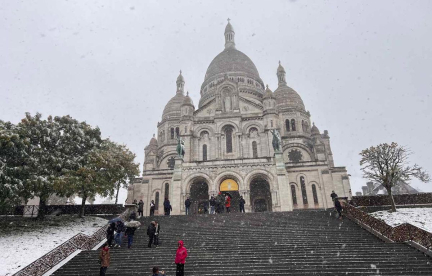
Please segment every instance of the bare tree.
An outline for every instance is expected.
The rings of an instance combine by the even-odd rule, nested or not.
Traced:
[[[408,159],[411,154],[409,150],[402,146],[399,146],[397,143],[393,142],[390,144],[384,143],[377,146],[373,146],[360,152],[361,157],[360,164],[362,166],[361,170],[365,173],[363,177],[379,183],[387,190],[391,203],[393,212],[395,212],[396,208],[392,192],[392,188],[400,181],[408,182],[413,176],[423,182],[430,182],[430,175],[424,171],[421,167],[416,164],[412,166],[408,165]]]

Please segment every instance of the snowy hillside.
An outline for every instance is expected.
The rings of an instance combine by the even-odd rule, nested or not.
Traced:
[[[392,226],[396,226],[403,223],[409,223],[432,233],[432,208],[400,208],[394,213],[387,211],[380,211],[372,213],[371,215],[377,218],[384,220],[388,224]]]
[[[82,233],[87,235],[91,235],[107,223],[107,220],[99,217],[86,217],[83,219],[76,217],[70,217],[62,216],[60,217],[48,217],[42,222],[29,219],[11,219],[7,221],[2,221],[0,231],[0,242],[2,250],[0,252],[0,275],[11,275],[34,261],[77,234]]]

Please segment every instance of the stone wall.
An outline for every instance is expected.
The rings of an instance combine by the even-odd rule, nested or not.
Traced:
[[[432,193],[420,193],[418,194],[412,194],[394,195],[395,205],[402,205],[425,204],[432,204]],[[352,196],[352,203],[356,206],[376,206],[391,205],[389,196],[385,195],[376,195],[372,196]]]
[[[120,214],[125,211],[125,207],[120,204],[96,204],[92,205],[85,205],[85,215],[93,215],[100,214],[115,215]],[[79,214],[81,205],[46,205],[46,214]],[[8,210],[0,215],[10,215],[21,216],[25,214],[30,215],[33,211],[36,215],[40,206],[36,205],[27,205],[25,206],[17,206],[13,209]]]

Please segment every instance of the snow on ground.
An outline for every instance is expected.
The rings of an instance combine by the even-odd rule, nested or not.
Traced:
[[[86,217],[83,219],[77,217],[62,216],[58,217],[48,217],[42,222],[24,218],[17,218],[9,219],[0,218],[2,221],[0,229],[0,242],[1,246],[0,255],[0,275],[11,275],[34,261],[77,234],[82,233],[87,235],[91,235],[103,226],[107,224],[107,220],[99,217]]]
[[[399,225],[403,223],[409,223],[425,230],[432,233],[432,208],[398,208],[396,212],[393,213],[388,211],[379,211],[370,214],[375,217],[383,220],[391,226],[395,226]]]

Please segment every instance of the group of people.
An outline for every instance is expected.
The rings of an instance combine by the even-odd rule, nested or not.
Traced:
[[[184,276],[184,268],[186,260],[188,253],[183,241],[181,239],[178,243],[178,247],[176,253],[175,259],[176,269],[176,276]],[[105,276],[107,270],[110,265],[110,247],[107,241],[103,246],[99,254],[100,272],[100,276]],[[152,272],[154,276],[165,276],[165,271],[159,271],[159,267],[153,267]]]
[[[134,206],[135,204],[137,209],[138,209],[138,213],[139,217],[142,217],[143,215],[144,204],[143,200],[140,200],[138,203],[136,199],[133,202]],[[172,211],[172,207],[168,198],[165,198],[164,203],[164,214],[168,216],[169,216],[171,211]],[[156,206],[154,200],[151,200],[150,205],[150,216],[154,216],[156,208]]]
[[[221,213],[225,212],[230,213],[231,211],[231,206],[232,196],[228,193],[225,194],[225,197],[220,191],[217,197],[212,196],[207,203],[207,201],[201,204],[202,209],[201,209],[204,214],[205,214],[209,213],[209,209],[208,207],[210,206],[210,214]],[[188,215],[190,214],[190,208],[192,203],[189,197],[185,200],[185,214]],[[240,196],[239,203],[239,212],[241,212],[245,213],[245,201],[242,196]]]
[[[128,242],[128,248],[131,248],[133,242],[133,238],[135,231],[139,226],[139,222],[135,221],[136,216],[131,215],[129,222],[125,225],[121,220],[117,220],[116,222],[112,222],[106,230],[107,244],[110,247],[121,247],[123,237],[127,236]]]

